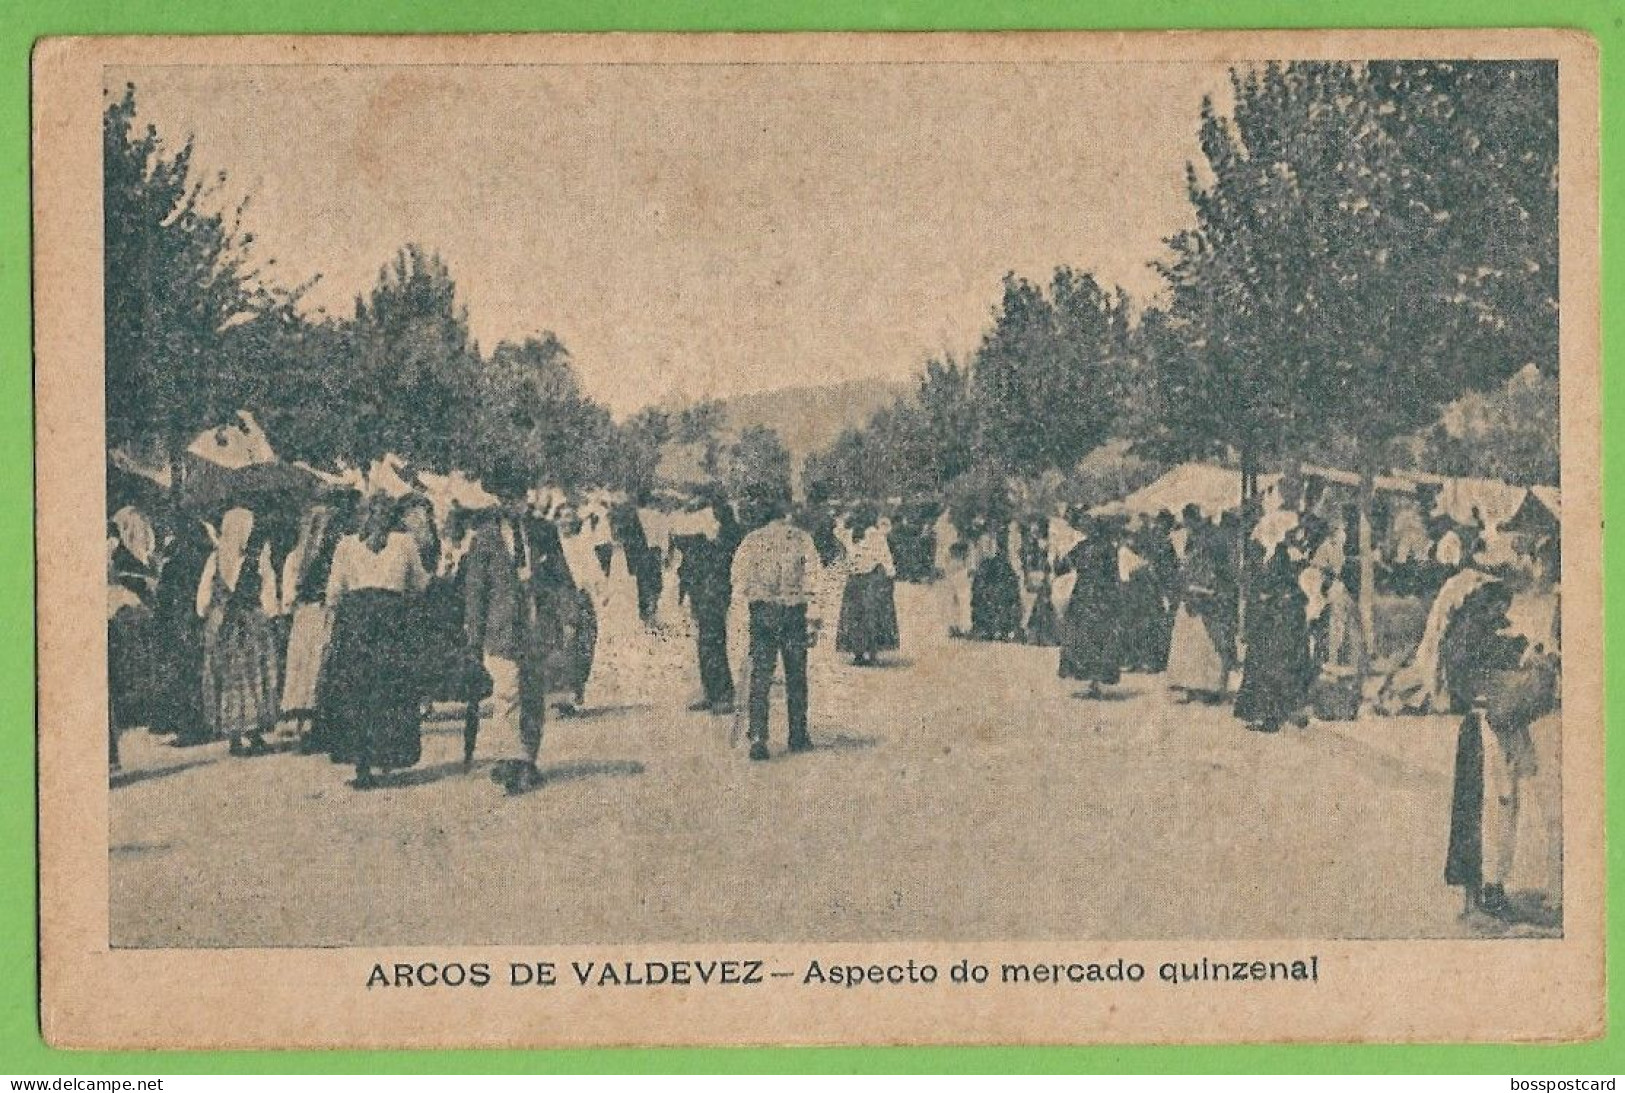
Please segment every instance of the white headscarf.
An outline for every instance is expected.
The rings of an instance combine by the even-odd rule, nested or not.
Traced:
[[[126,506],[113,515],[113,521],[118,530],[120,541],[133,557],[144,566],[150,565],[156,546],[156,536],[152,525],[142,513],[133,506]]]
[[[1298,514],[1294,510],[1282,508],[1270,511],[1260,518],[1252,533],[1252,537],[1263,549],[1263,554],[1266,559],[1272,555],[1276,549],[1299,524]]]
[[[228,588],[235,589],[241,570],[248,542],[254,527],[254,514],[249,510],[241,507],[231,509],[223,515],[216,548],[219,574]]]

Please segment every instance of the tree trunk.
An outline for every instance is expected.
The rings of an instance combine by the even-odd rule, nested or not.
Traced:
[[[184,480],[186,472],[186,440],[180,430],[173,427],[165,428],[163,442],[165,458],[168,462],[170,473],[170,501],[177,519],[184,505],[183,492]]]
[[[1357,670],[1361,688],[1360,703],[1363,709],[1364,682],[1370,669],[1374,636],[1374,614],[1375,592],[1372,511],[1375,488],[1375,476],[1369,461],[1362,460],[1358,498],[1359,519],[1358,538],[1359,566],[1359,584],[1358,613],[1362,639]]]
[[[1257,474],[1255,457],[1250,449],[1243,449],[1240,455],[1242,498],[1239,522],[1240,540],[1234,544],[1226,544],[1231,551],[1235,566],[1237,597],[1234,647],[1228,651],[1237,665],[1245,661],[1247,643],[1246,639],[1247,609],[1250,591],[1250,579],[1247,544],[1253,530],[1250,518],[1251,504],[1257,497]]]

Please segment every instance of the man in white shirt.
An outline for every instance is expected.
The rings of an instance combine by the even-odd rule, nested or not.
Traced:
[[[807,726],[809,613],[822,566],[812,537],[788,520],[789,498],[782,495],[756,503],[753,524],[761,524],[741,541],[732,563],[731,580],[734,595],[744,600],[749,611],[749,719],[750,759],[760,761],[770,758],[767,745],[770,687],[776,664],[782,656],[785,671],[787,711],[789,723],[788,746],[793,753],[812,748]]]

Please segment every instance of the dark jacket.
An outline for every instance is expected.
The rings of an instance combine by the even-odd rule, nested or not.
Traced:
[[[517,662],[524,653],[536,653],[558,621],[552,611],[538,609],[538,602],[548,590],[574,587],[556,527],[549,521],[527,516],[522,520],[523,536],[515,522],[505,517],[485,521],[474,533],[475,538],[462,564],[465,607],[465,634],[471,654],[487,653]],[[531,569],[529,581],[521,581],[522,544],[528,542]],[[509,547],[503,533],[504,525],[513,528],[513,549]]]
[[[683,545],[679,576],[680,587],[687,598],[694,617],[701,622],[725,619],[732,597],[731,573],[734,556],[742,539],[741,529],[729,513],[719,515],[719,529],[715,537],[697,536],[686,539]]]

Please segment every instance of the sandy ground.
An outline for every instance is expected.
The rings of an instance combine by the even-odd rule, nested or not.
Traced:
[[[512,745],[484,732],[476,770],[462,772],[460,727],[449,721],[427,727],[423,762],[391,788],[361,794],[346,787],[348,769],[294,753],[234,760],[221,744],[178,750],[140,731],[124,737],[125,769],[111,790],[111,925],[116,946],[299,946],[783,940],[1440,937],[1473,933],[1459,917],[1459,894],[1442,883],[1455,726],[1449,719],[1385,720],[1255,735],[1222,710],[1175,703],[1153,677],[1131,676],[1103,702],[1084,699],[1056,675],[1056,650],[948,641],[936,590],[899,587],[905,647],[888,667],[853,669],[820,648],[813,671],[813,753],[784,755],[782,691],[775,691],[774,761],[750,764],[729,719],[683,711],[693,694],[691,645],[682,633],[624,642],[589,696],[589,716],[550,720],[542,754],[547,784],[526,796],[506,798],[486,772]]]

